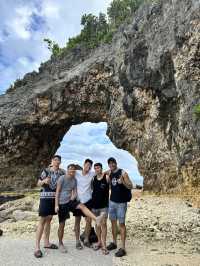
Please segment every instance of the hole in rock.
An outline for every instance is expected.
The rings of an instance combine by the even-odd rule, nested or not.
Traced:
[[[56,153],[62,156],[62,162],[61,167],[65,169],[69,163],[74,163],[82,166],[85,159],[89,158],[93,160],[93,162],[102,162],[104,170],[108,169],[107,162],[108,157],[115,157],[118,163],[118,167],[123,168],[127,172],[134,183],[139,185],[143,185],[143,178],[138,171],[137,162],[133,156],[127,151],[120,149],[116,148],[109,138],[106,134],[107,127],[107,123],[103,122],[97,123],[84,122],[84,123],[77,125],[73,125],[70,129],[65,135],[63,139],[59,148]]]

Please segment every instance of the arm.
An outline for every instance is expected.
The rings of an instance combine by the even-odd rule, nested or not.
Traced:
[[[105,175],[106,175],[106,179],[109,184],[110,182],[110,178],[111,170],[106,170],[106,171],[102,173]]]
[[[133,189],[133,184],[128,175],[126,172],[124,172],[121,177],[120,179],[122,184],[127,188],[129,189]]]
[[[77,197],[77,188],[74,188],[72,191],[71,198],[70,198],[72,201],[76,199]]]
[[[38,180],[37,185],[37,186],[41,187],[45,184],[49,184],[50,182],[50,178],[48,177],[42,180]]]
[[[51,180],[50,176],[48,176],[48,174],[46,170],[42,170],[44,171],[42,172],[40,178],[38,179],[37,186],[42,187],[44,184],[49,185]]]
[[[61,184],[58,180],[57,185],[55,199],[55,212],[57,213],[59,210],[59,204],[58,200],[59,202],[59,197],[61,189]]]

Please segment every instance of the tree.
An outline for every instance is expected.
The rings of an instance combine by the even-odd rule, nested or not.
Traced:
[[[58,44],[51,40],[47,38],[45,38],[44,41],[45,42],[48,44],[48,48],[52,53],[54,56],[58,55],[60,54],[62,49],[60,48]]]
[[[116,28],[122,23],[130,16],[134,13],[141,4],[145,2],[145,0],[113,0],[111,3],[110,7],[107,10],[109,20],[112,26]]]
[[[99,13],[98,21],[98,25],[97,30],[98,32],[107,33],[109,28],[109,26],[107,22],[106,15],[103,13]]]
[[[43,39],[48,44],[48,48],[52,53],[54,55],[58,55],[64,50],[70,50],[78,45],[83,46],[89,48],[94,48],[103,43],[107,43],[111,42],[114,34],[117,30],[120,25],[125,21],[127,21],[130,16],[134,13],[141,4],[145,2],[155,1],[157,0],[113,0],[107,10],[107,16],[103,13],[99,13],[99,17],[92,14],[85,14],[81,17],[81,21],[82,29],[79,35],[76,36],[69,39],[67,43],[65,48],[61,49],[58,44],[53,41],[49,39]],[[108,21],[106,20],[108,15]]]

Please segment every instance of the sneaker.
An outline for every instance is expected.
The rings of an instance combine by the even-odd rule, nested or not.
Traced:
[[[122,257],[126,255],[126,251],[124,249],[120,248],[115,254],[116,257]]]
[[[117,245],[113,242],[112,242],[107,246],[107,250],[111,251],[112,250],[116,249],[117,247]]]

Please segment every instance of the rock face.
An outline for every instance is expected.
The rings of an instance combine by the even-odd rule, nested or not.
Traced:
[[[41,65],[39,72],[29,73],[4,95],[0,96],[0,189],[27,187],[35,185],[38,172],[47,163],[58,148],[63,137],[72,125],[87,121],[94,122],[104,121],[108,123],[108,129],[107,133],[116,146],[127,150],[137,159],[139,170],[144,179],[144,189],[163,191],[181,190],[191,187],[198,188],[200,184],[200,122],[193,115],[193,106],[200,102],[200,10],[199,0],[163,0],[158,3],[143,6],[137,12],[129,26],[121,26],[111,45],[105,45],[89,53],[79,48],[75,49],[69,54],[64,54]]]

